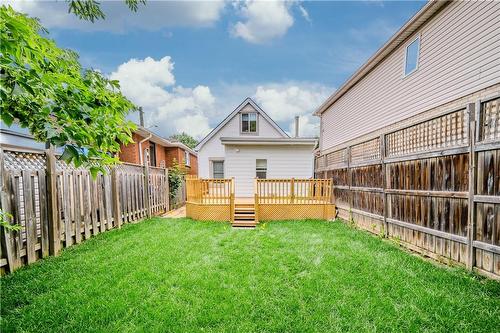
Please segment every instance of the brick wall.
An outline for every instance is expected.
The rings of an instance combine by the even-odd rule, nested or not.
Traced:
[[[165,152],[166,148],[157,144],[156,145],[156,166],[159,167],[166,167],[166,154]]]
[[[156,167],[172,167],[174,159],[182,166],[185,162],[184,149],[177,147],[166,147],[156,144]],[[132,136],[134,142],[127,145],[121,145],[121,150],[119,154],[119,159],[124,162],[140,164],[139,147],[139,142],[145,138],[135,133]],[[198,175],[198,167],[197,156],[190,154],[190,165],[187,169],[188,174],[193,175]],[[142,143],[142,150],[149,148],[149,142],[148,140]]]
[[[132,137],[134,142],[127,145],[122,144],[120,148],[119,159],[124,162],[139,164],[140,160],[139,155],[138,142],[143,139],[143,137],[135,133],[134,132]],[[147,145],[143,145],[143,147],[147,147]]]
[[[183,165],[185,164],[185,160],[184,149],[177,147],[173,147],[169,148],[165,148],[166,152],[167,163],[167,167],[172,167],[174,159],[178,164]],[[190,154],[190,165],[187,169],[187,173],[191,175],[198,175],[198,167],[197,156],[193,154]]]
[[[190,157],[191,161],[191,166],[189,172],[190,175],[198,175],[198,165],[197,156],[192,154],[191,155]]]
[[[183,155],[181,155],[182,151],[183,150],[177,147],[165,147],[166,157],[166,166],[170,168],[173,164],[174,159],[178,164],[182,164],[183,162]]]

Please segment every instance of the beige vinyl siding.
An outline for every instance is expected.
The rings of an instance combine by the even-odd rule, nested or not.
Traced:
[[[381,128],[500,82],[500,6],[500,2],[454,2],[446,7],[420,29],[338,100],[322,115],[322,132],[320,143],[322,151]],[[420,34],[420,50],[418,70],[404,78],[404,61],[406,46]]]

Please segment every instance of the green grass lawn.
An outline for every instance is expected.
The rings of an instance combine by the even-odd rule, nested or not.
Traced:
[[[1,332],[76,332],[89,331],[112,332],[346,332],[378,331],[383,332],[497,332],[500,328],[500,283],[480,278],[458,268],[441,267],[399,249],[396,245],[340,223],[319,221],[277,222],[260,225],[256,230],[234,230],[227,224],[157,218],[108,232],[64,251],[61,256],[41,261],[1,279]]]

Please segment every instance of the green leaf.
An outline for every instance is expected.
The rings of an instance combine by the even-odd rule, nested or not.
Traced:
[[[58,132],[52,127],[50,123],[46,123],[44,127],[46,132],[47,139],[49,139],[49,140],[57,136],[58,134]]]
[[[1,118],[4,123],[9,127],[11,126],[14,120],[14,119],[10,113],[6,111],[2,111],[0,114],[1,114]]]
[[[101,170],[100,168],[96,166],[91,166],[89,170],[93,179],[95,180],[96,179],[98,174]]]
[[[76,148],[70,145],[66,145],[63,153],[60,158],[64,161],[68,163],[71,163],[72,160],[76,158],[78,158],[79,153]]]
[[[9,6],[0,6],[0,66],[2,73],[0,77],[0,93],[1,119],[8,127],[15,121],[30,131],[37,140],[54,144],[60,147],[65,147],[61,159],[76,166],[89,166],[89,157],[96,158],[92,162],[94,170],[104,170],[104,166],[111,165],[117,161],[106,154],[118,152],[120,147],[117,139],[126,142],[131,140],[133,126],[126,119],[127,113],[136,107],[119,92],[119,82],[110,80],[98,72],[91,70],[83,70],[76,52],[59,48],[54,41],[47,38],[46,31],[37,20],[16,12]],[[89,15],[99,18],[100,4],[94,0],[69,0],[71,11],[78,15]],[[88,155],[84,152],[83,148],[88,149]]]

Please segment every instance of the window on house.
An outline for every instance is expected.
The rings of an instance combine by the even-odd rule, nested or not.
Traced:
[[[420,45],[420,39],[418,36],[415,40],[406,47],[405,62],[405,76],[408,75],[417,70],[418,66],[419,53]]]
[[[185,160],[185,164],[186,166],[190,166],[190,153],[188,151],[184,151],[185,155],[184,160]]]
[[[257,113],[243,113],[241,116],[241,129],[242,133],[256,133],[257,131]]]
[[[267,177],[267,160],[265,159],[257,159],[256,162],[256,177],[260,179],[266,179]]]
[[[156,166],[156,144],[152,142],[150,142],[149,151],[149,164],[152,166]]]
[[[213,178],[218,179],[223,179],[224,177],[224,161],[212,161]]]

